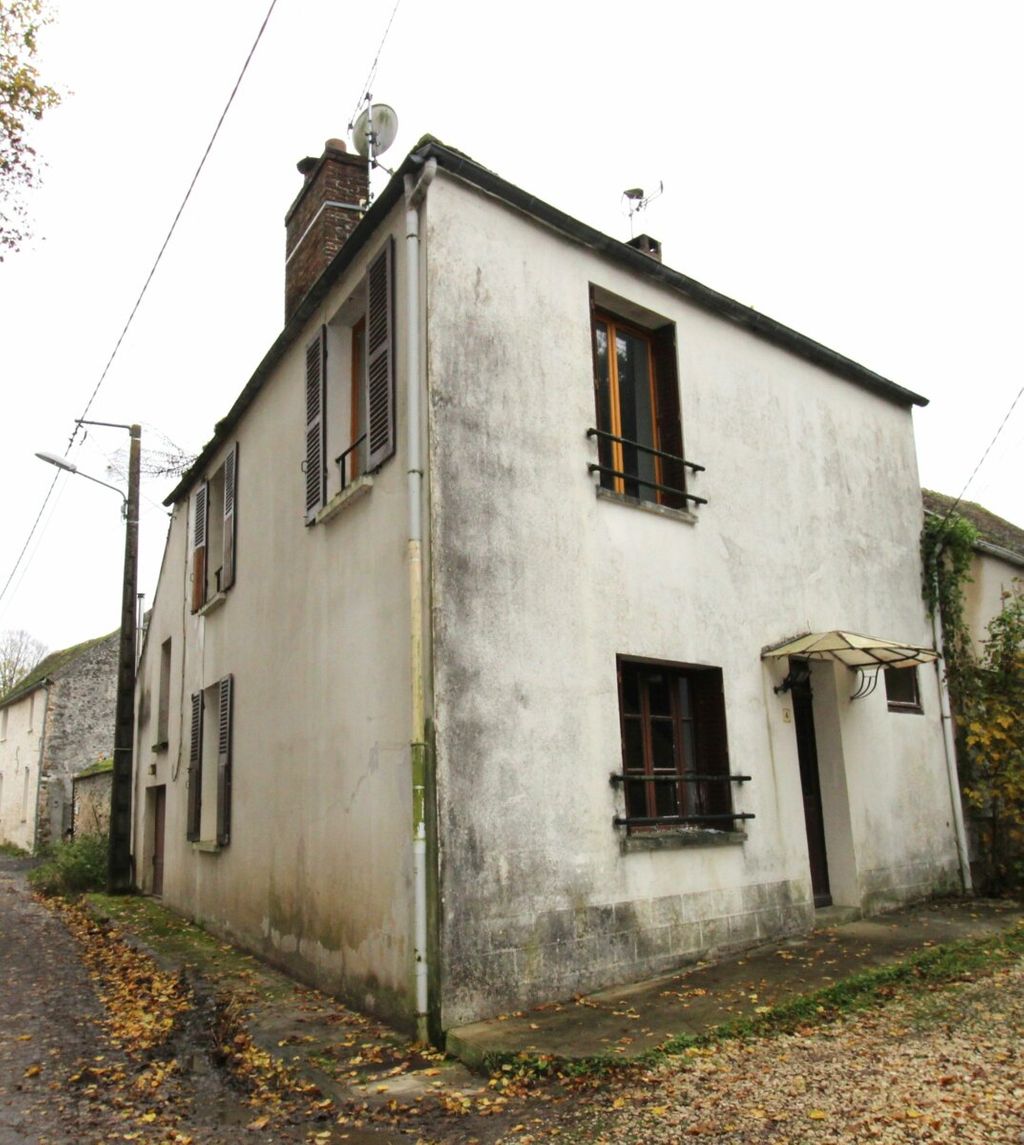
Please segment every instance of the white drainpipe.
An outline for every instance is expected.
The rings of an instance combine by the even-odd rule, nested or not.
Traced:
[[[417,1039],[427,1043],[429,1003],[427,857],[426,832],[426,781],[427,759],[423,649],[422,528],[423,465],[422,461],[420,307],[419,287],[420,265],[419,209],[437,169],[436,159],[428,159],[416,180],[410,174],[405,177],[406,217],[406,290],[408,510],[408,559],[410,598],[410,644],[412,691],[412,731],[411,754],[413,791],[414,952]]]
[[[932,617],[933,637],[936,650],[940,652],[940,657],[935,663],[939,688],[941,721],[942,725],[947,777],[961,877],[964,893],[973,893],[973,886],[958,775],[952,715],[944,671],[945,662],[941,654],[944,647],[942,623],[937,604]]]

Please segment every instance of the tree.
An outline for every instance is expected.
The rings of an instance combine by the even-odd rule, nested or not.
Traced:
[[[26,139],[26,133],[32,122],[40,120],[45,112],[59,102],[59,95],[54,89],[40,82],[38,73],[32,62],[36,52],[38,31],[49,19],[43,7],[43,0],[1,0],[0,5],[0,262],[6,252],[16,250],[27,235],[26,211],[21,196],[38,181],[39,162],[35,151]]]
[[[0,698],[5,695],[34,668],[38,665],[48,651],[40,641],[23,630],[10,630],[0,635]]]

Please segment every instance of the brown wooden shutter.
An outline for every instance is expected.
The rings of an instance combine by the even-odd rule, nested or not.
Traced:
[[[389,238],[383,249],[370,265],[367,278],[366,391],[367,422],[366,471],[373,471],[394,454],[396,443],[393,283],[393,239]],[[410,379],[409,385],[417,384],[415,379]],[[416,321],[416,316],[410,316],[410,322]]]
[[[194,502],[192,569],[192,595],[191,612],[197,612],[206,601],[206,578],[209,494],[208,483],[204,481],[196,491]]]
[[[218,762],[217,785],[217,841],[219,845],[225,845],[230,841],[231,819],[231,799],[232,777],[231,772],[232,708],[233,677],[229,674],[219,682],[218,697]]]
[[[680,409],[675,325],[668,325],[652,333],[651,340],[655,379],[657,439],[656,448],[681,458],[684,456]],[[660,462],[660,483],[686,492],[686,469],[681,463],[662,458]],[[687,508],[686,498],[675,494],[662,492],[659,496],[660,503],[673,508]]]
[[[306,348],[306,449],[305,472],[306,489],[305,502],[306,519],[309,524],[326,499],[326,327],[322,327],[315,339]]]
[[[727,776],[729,772],[729,762],[722,674],[720,669],[709,669],[690,673],[694,711],[697,773]],[[732,808],[731,782],[697,783],[698,813],[729,813]],[[713,825],[728,830],[729,823],[717,820]]]
[[[237,483],[238,448],[237,442],[225,460],[224,469],[223,539],[222,567],[220,586],[221,590],[227,590],[233,585],[235,578],[236,516],[235,510]]]
[[[188,841],[196,841],[200,839],[202,787],[203,697],[201,692],[192,694],[191,699],[191,730],[188,775],[186,837]]]

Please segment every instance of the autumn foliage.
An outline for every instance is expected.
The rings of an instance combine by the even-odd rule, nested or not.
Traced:
[[[1024,887],[1024,586],[1019,580],[1003,595],[1002,610],[990,621],[980,655],[974,651],[964,616],[963,587],[969,577],[971,551],[977,535],[970,524],[954,515],[946,520],[926,524],[922,545],[925,567],[925,596],[932,611],[939,611],[943,626],[947,681],[957,729],[958,764],[965,807],[971,815],[986,890],[1003,892]]]

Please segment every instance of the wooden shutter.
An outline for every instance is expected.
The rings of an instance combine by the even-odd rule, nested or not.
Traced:
[[[229,674],[218,683],[218,761],[217,784],[217,841],[219,845],[226,845],[230,840],[231,818],[231,740],[233,677]]]
[[[206,580],[209,492],[208,483],[204,481],[197,490],[194,499],[193,538],[192,551],[192,595],[191,612],[197,612],[206,601]]]
[[[367,278],[366,389],[367,471],[373,471],[394,454],[396,446],[393,280],[393,239],[389,238],[385,246],[370,265]],[[416,316],[409,315],[409,322],[416,322]],[[417,384],[416,379],[410,379],[409,385]]]
[[[729,762],[722,674],[720,669],[709,669],[690,673],[694,713],[697,773],[727,776],[729,772]],[[698,801],[698,813],[728,813],[732,808],[731,783],[724,781],[697,784]],[[728,830],[729,824],[725,821],[716,821],[713,825]]]
[[[306,348],[306,444],[305,477],[306,484],[305,503],[306,519],[309,524],[326,499],[326,328],[322,327],[315,339]]]
[[[223,542],[222,565],[220,588],[225,591],[233,585],[235,576],[236,514],[235,510],[237,483],[238,447],[237,442],[225,460],[224,467],[223,522]]]
[[[202,692],[191,694],[191,729],[188,774],[186,836],[188,841],[198,841],[200,836],[202,790],[203,699]]]
[[[662,451],[683,457],[683,443],[680,410],[675,325],[668,325],[653,333],[651,339],[655,384],[657,438],[655,444]],[[686,469],[681,463],[661,457],[659,461],[660,483],[686,492]],[[662,492],[658,495],[660,503],[670,507],[684,509],[687,505],[686,498],[676,494]]]

